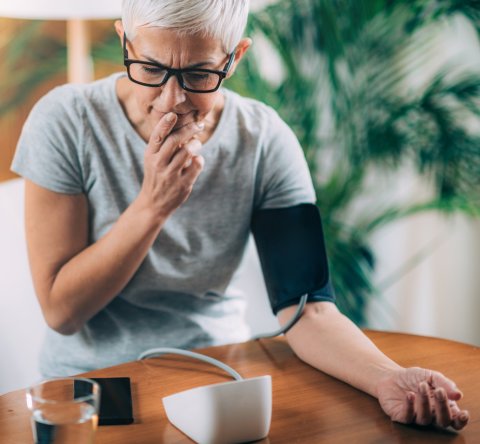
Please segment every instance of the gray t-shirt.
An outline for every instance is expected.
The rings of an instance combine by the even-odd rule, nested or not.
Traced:
[[[137,272],[125,288],[76,334],[66,337],[49,329],[41,356],[41,371],[46,376],[70,375],[135,359],[145,349],[162,346],[193,348],[248,340],[249,331],[244,319],[245,299],[236,292],[226,293],[229,283],[242,258],[249,234],[251,217],[253,209],[286,207],[316,200],[307,165],[297,139],[289,128],[270,107],[224,89],[225,106],[216,130],[202,148],[205,166],[189,198],[169,219]],[[24,126],[12,167],[13,171],[47,189],[60,193],[74,194],[83,193],[88,197],[91,244],[103,237],[140,192],[143,176],[143,158],[146,144],[134,129],[124,113],[115,92],[116,81],[122,74],[114,75],[87,85],[66,85],[54,89],[37,103]]]

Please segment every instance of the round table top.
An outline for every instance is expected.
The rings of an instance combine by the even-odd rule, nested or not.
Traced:
[[[225,362],[245,377],[250,377],[271,374],[273,384],[273,406],[272,423],[268,437],[262,443],[435,443],[480,443],[480,347],[442,339],[405,334],[364,330],[380,349],[404,367],[419,366],[438,370],[455,381],[464,394],[460,407],[470,411],[471,419],[469,425],[461,432],[393,423],[381,410],[376,399],[314,369],[297,359],[283,337],[203,349],[203,353]],[[183,357],[170,355],[143,361],[137,361],[87,373],[90,377],[113,377],[126,376],[131,377],[135,423],[130,425],[98,427],[96,444],[147,443],[191,443],[189,439],[168,422],[161,401],[163,397],[189,388],[231,380],[222,371],[206,364]],[[29,413],[26,407],[24,391],[20,390],[0,396],[0,435],[2,444],[33,443],[30,427]]]

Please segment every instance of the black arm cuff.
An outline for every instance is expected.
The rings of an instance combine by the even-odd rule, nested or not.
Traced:
[[[274,314],[287,306],[297,304],[304,293],[309,295],[308,301],[334,301],[335,297],[329,278],[328,265],[320,216],[318,209],[314,204],[303,204],[287,208],[259,210],[254,213],[251,225],[259,256],[270,302]]]

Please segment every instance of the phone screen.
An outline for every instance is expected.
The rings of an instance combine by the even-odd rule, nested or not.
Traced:
[[[99,425],[114,425],[129,424],[133,423],[132,401],[131,392],[130,378],[126,377],[116,377],[112,378],[89,378],[95,381],[100,385],[101,389],[99,420]],[[75,381],[74,393],[76,398],[87,394],[82,386],[82,381]]]

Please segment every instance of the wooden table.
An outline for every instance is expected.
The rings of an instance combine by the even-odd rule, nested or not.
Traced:
[[[281,338],[204,349],[202,352],[227,363],[245,377],[271,374],[273,383],[273,416],[269,437],[260,443],[359,443],[363,444],[398,443],[480,443],[480,348],[456,342],[419,336],[371,331],[365,333],[384,351],[403,366],[421,366],[438,370],[454,380],[465,394],[460,406],[470,411],[471,420],[466,429],[460,432],[438,430],[433,428],[406,426],[391,422],[381,410],[375,399],[308,366],[295,357],[285,340]],[[85,375],[96,377],[130,376],[132,384],[135,423],[127,426],[101,426],[97,434],[96,444],[130,444],[191,443],[189,439],[170,424],[166,418],[161,399],[165,396],[197,386],[231,380],[229,376],[209,365],[178,356],[171,355],[139,362],[133,362],[106,369],[90,372]],[[5,444],[32,443],[28,411],[25,404],[24,391],[20,390],[0,396],[0,443]]]

